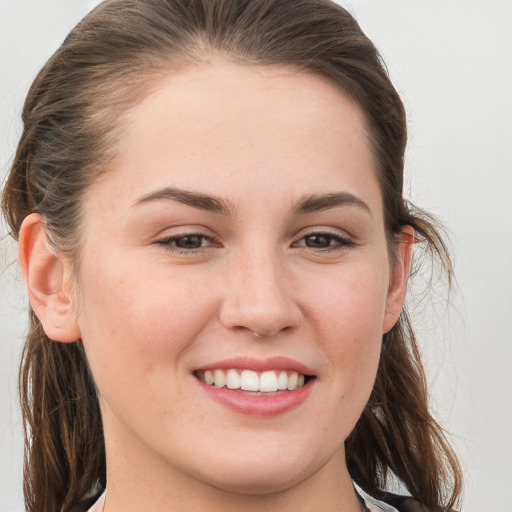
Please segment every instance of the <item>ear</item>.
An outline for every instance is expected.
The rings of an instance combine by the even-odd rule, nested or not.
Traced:
[[[412,251],[412,247],[415,239],[414,230],[411,226],[406,225],[402,229],[399,238],[396,257],[391,273],[390,282],[386,302],[386,308],[383,323],[383,333],[388,332],[396,323],[400,315],[405,299],[407,288],[407,283],[411,267]]]
[[[64,342],[70,342],[78,340],[81,336],[77,325],[75,312],[67,289],[63,262],[52,248],[48,239],[42,217],[37,214],[31,214],[25,218],[22,224],[19,237],[19,257],[27,288],[29,301],[36,315],[39,319],[47,336],[52,340]]]

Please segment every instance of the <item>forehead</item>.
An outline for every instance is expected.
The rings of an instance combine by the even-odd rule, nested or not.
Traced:
[[[129,190],[142,195],[159,186],[175,186],[217,195],[245,194],[262,189],[277,190],[288,196],[305,194],[313,186],[309,193],[328,192],[341,187],[343,191],[360,195],[362,191],[379,194],[364,116],[356,104],[324,78],[289,67],[244,66],[223,61],[217,61],[192,67],[164,79],[152,94],[135,107],[124,117],[118,151],[119,156],[115,169],[106,175],[107,181],[117,179],[116,190],[120,194]]]

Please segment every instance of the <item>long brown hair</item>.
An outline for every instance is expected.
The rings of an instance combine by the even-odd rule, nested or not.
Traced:
[[[106,0],[76,27],[36,77],[23,108],[24,128],[3,196],[2,209],[16,240],[23,218],[36,211],[44,217],[48,235],[57,252],[76,258],[79,253],[81,204],[85,190],[116,159],[116,143],[122,128],[123,114],[140,101],[167,74],[205,61],[212,55],[247,65],[287,65],[324,77],[351,97],[364,112],[370,129],[371,145],[383,196],[385,225],[392,259],[396,235],[406,223],[414,228],[427,252],[440,261],[450,279],[452,266],[443,241],[431,218],[406,203],[402,195],[406,125],[405,110],[375,48],[349,13],[329,0]],[[32,512],[70,511],[94,487],[106,485],[104,442],[98,401],[81,342],[64,344],[48,340],[36,316],[31,310],[29,332],[24,351],[20,375],[20,386],[26,431],[24,485],[26,508]],[[398,479],[414,497],[426,505],[447,510],[459,501],[462,479],[459,464],[441,429],[429,412],[425,375],[413,330],[405,308],[397,324],[384,337],[380,365],[371,398],[346,444],[347,465],[354,480],[369,493],[380,497],[391,479]]]

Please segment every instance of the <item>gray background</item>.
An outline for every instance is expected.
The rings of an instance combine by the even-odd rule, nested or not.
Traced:
[[[410,142],[407,157],[407,189],[409,198],[439,216],[450,229],[450,241],[456,263],[458,286],[448,309],[440,298],[418,304],[419,330],[432,392],[432,406],[460,452],[466,474],[464,512],[498,511],[512,512],[512,503],[506,496],[512,481],[512,154],[512,0],[385,0],[354,0],[341,3],[350,9],[381,52],[409,113]],[[0,176],[6,173],[20,133],[19,111],[33,76],[74,25],[98,1],[90,0],[0,0]],[[0,250],[0,512],[22,511],[21,482],[22,441],[20,416],[16,393],[16,374],[26,322],[26,302],[13,243],[3,239]]]

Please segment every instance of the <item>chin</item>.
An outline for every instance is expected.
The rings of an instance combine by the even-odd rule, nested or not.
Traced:
[[[238,494],[257,495],[269,495],[279,493],[291,488],[309,476],[309,472],[299,472],[296,467],[293,471],[276,471],[273,467],[270,471],[268,467],[260,471],[252,469],[241,472],[225,473],[222,479],[217,478],[213,479],[209,482],[212,487],[225,491]]]
[[[253,450],[238,450],[234,447],[229,456],[208,464],[208,476],[203,472],[203,481],[207,481],[214,488],[239,494],[262,495],[274,494],[285,491],[310,477],[326,464],[326,460],[319,456],[319,451],[307,449],[298,449],[291,453],[286,453],[281,443],[280,451],[273,450],[267,446],[261,445]]]

